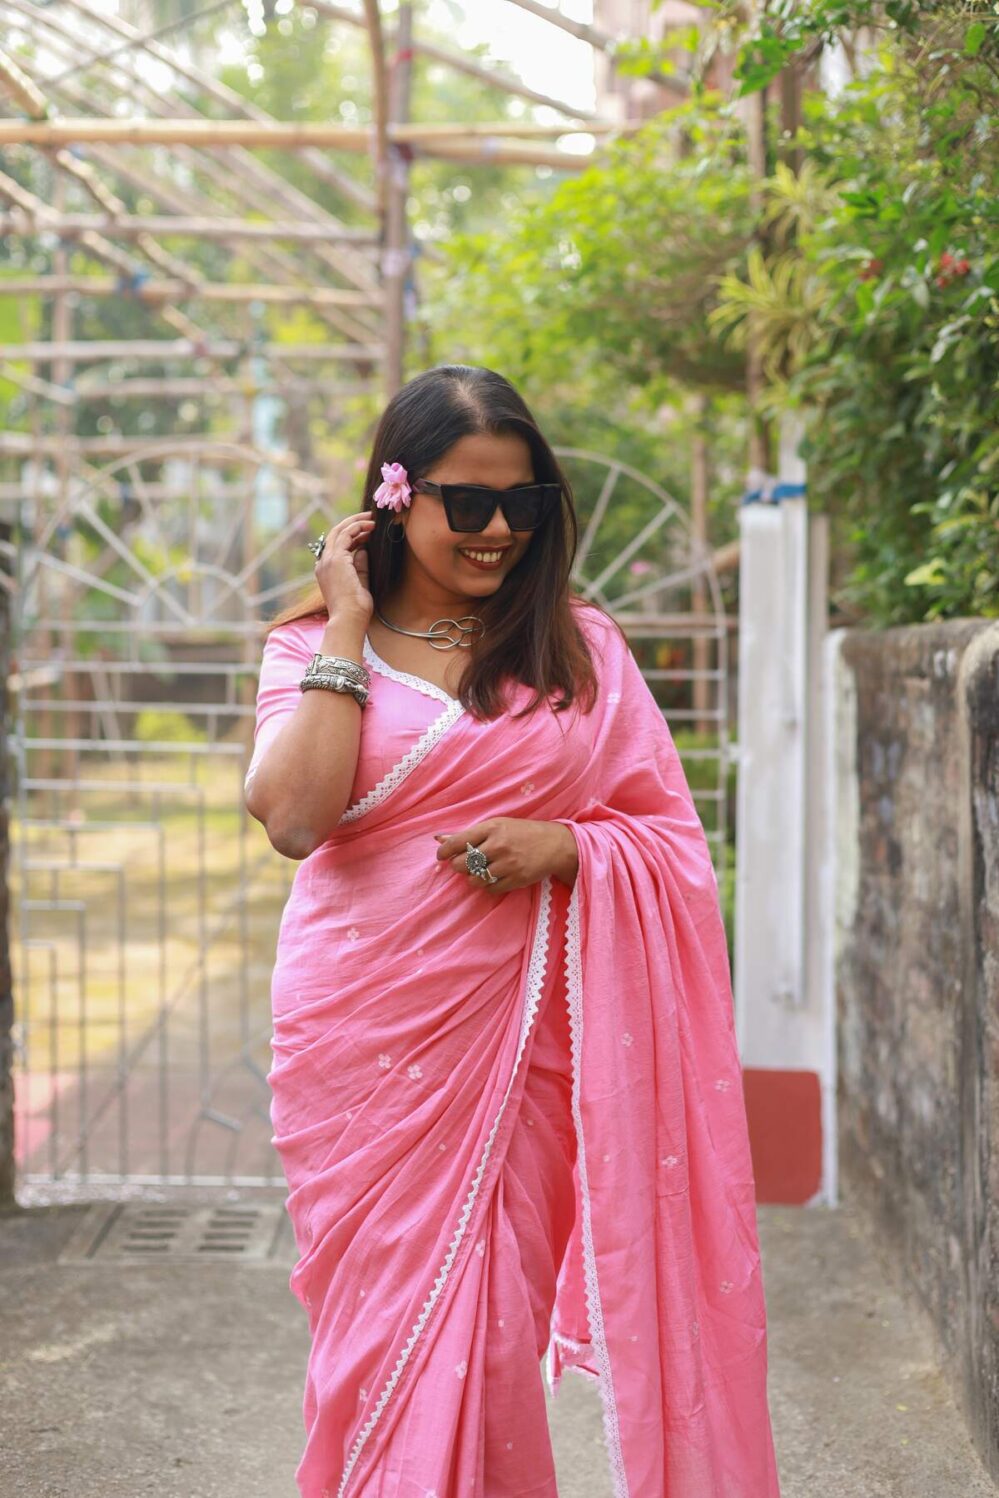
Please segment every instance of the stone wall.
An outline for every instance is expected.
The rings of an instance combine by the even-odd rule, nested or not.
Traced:
[[[836,654],[836,980],[840,1157],[845,1190],[864,1199],[937,1328],[943,1357],[983,1460],[999,1478],[999,623],[961,619],[944,624],[842,634]]]

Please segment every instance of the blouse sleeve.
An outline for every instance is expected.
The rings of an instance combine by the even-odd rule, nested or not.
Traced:
[[[316,641],[322,631],[318,621],[294,620],[272,629],[264,639],[257,693],[253,750],[244,781],[244,791],[248,788],[268,746],[296,708],[301,698],[300,681],[309,662],[318,648]]]

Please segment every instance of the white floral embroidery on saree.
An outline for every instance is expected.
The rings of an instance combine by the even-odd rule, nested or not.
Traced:
[[[552,884],[550,876],[541,881],[540,902],[526,981],[519,1041],[507,1087],[492,1126],[445,1258],[417,1321],[370,1416],[356,1438],[343,1471],[336,1498],[344,1498],[359,1455],[385,1408],[412,1352],[446,1283],[473,1209],[484,1173],[519,1070],[522,1057],[539,1006],[548,960]],[[464,1377],[465,1367],[460,1363],[458,1377]]]

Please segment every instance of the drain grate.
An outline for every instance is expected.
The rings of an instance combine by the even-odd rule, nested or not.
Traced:
[[[59,1256],[59,1261],[99,1260],[126,1263],[155,1260],[267,1262],[281,1257],[285,1209],[277,1204],[191,1206],[187,1204],[130,1202],[90,1205]]]

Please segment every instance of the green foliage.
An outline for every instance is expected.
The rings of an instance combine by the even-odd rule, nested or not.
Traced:
[[[659,116],[637,134],[612,146],[605,162],[560,183],[545,202],[521,206],[502,234],[491,230],[455,236],[448,247],[448,263],[435,285],[435,325],[458,339],[468,315],[467,285],[475,287],[476,316],[471,334],[511,378],[542,384],[572,379],[598,358],[607,377],[653,388],[659,400],[682,385],[710,390],[739,389],[742,364],[718,339],[705,335],[705,313],[714,301],[712,277],[741,262],[752,232],[748,172],[739,124],[714,102],[696,112],[685,106]],[[691,137],[690,155],[677,161],[674,143],[684,127]]]
[[[801,53],[804,59],[844,29],[868,28],[857,78],[837,96],[805,93],[802,128],[780,148],[801,153],[797,173],[779,159],[760,187],[763,207],[754,221],[741,119],[704,90],[610,149],[601,164],[557,187],[546,203],[514,216],[505,233],[456,237],[434,308],[438,329],[554,404],[605,410],[622,435],[636,430],[641,407],[682,406],[684,388],[712,392],[712,448],[734,444],[750,322],[766,380],[761,412],[798,411],[804,420],[811,500],[833,516],[834,600],[870,623],[891,624],[943,617],[999,614],[999,425],[995,420],[999,382],[999,170],[994,103],[999,66],[999,20],[983,5],[873,5],[816,0],[803,6],[771,4],[752,35],[735,27],[735,5],[711,5],[739,57],[744,93]],[[671,427],[669,461],[682,473],[689,428]],[[781,123],[770,105],[768,139],[777,141]],[[780,37],[780,58],[768,54],[768,28]],[[474,285],[475,317],[470,327],[466,287]],[[671,32],[665,47],[689,40]]]
[[[207,743],[207,735],[203,727],[198,726],[184,713],[174,710],[146,708],[137,713],[132,736],[135,740],[145,743],[163,742],[174,743]]]
[[[999,378],[999,166],[994,123],[983,109],[989,76],[973,54],[966,61],[964,26],[956,28],[946,74],[928,75],[925,48],[881,50],[877,68],[834,100],[808,95],[798,142],[807,150],[811,176],[798,182],[780,169],[769,184],[767,217],[778,245],[769,256],[751,253],[744,279],[727,277],[713,324],[744,332],[754,316],[770,379],[768,410],[796,408],[804,415],[811,498],[833,515],[839,544],[840,600],[873,622],[891,624],[965,615],[999,616],[999,430],[995,418]],[[938,27],[932,45],[941,52],[947,39]]]

